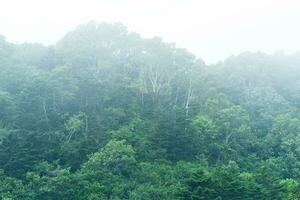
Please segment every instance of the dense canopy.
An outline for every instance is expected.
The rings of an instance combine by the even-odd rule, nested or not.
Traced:
[[[188,200],[213,199],[232,200],[262,199],[271,200],[295,200],[300,198],[300,55],[287,55],[280,53],[272,55],[246,52],[214,65],[208,65],[184,49],[177,48],[175,44],[164,43],[160,38],[143,39],[138,34],[129,32],[122,24],[90,23],[80,26],[75,30],[67,34],[53,46],[27,43],[17,44],[7,42],[4,37],[0,38],[0,200],[31,200],[35,199],[50,200],[64,199],[69,200],[117,200],[124,199],[141,200],[180,199]]]

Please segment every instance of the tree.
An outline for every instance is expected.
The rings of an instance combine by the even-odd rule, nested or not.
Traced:
[[[118,141],[116,140],[111,140],[106,144],[104,148],[90,156],[86,164],[85,162],[84,168],[88,170],[91,170],[99,168],[103,168],[108,170],[112,172],[113,173],[120,175],[128,176],[135,170],[136,166],[135,152],[133,148],[125,143],[125,140]]]

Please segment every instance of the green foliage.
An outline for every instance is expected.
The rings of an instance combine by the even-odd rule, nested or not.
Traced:
[[[3,170],[1,170],[0,173],[0,195],[1,199],[10,200],[18,199],[22,199],[27,200],[32,199],[32,191],[30,191],[28,187],[20,180],[4,175]]]
[[[103,168],[108,170],[112,172],[113,173],[121,175],[128,176],[135,170],[136,166],[136,162],[134,149],[129,145],[126,145],[124,140],[118,141],[114,140],[110,140],[105,146],[105,147],[98,152],[94,153],[90,156],[88,161],[85,163],[84,168],[90,170],[95,170],[98,168]]]
[[[165,43],[159,38],[142,39],[138,34],[129,32],[122,24],[112,24],[91,22],[80,26],[63,37],[56,45],[47,47],[40,44],[15,44],[7,42],[4,37],[0,37],[0,199],[31,199],[109,200],[132,199],[140,200],[181,199],[234,199],[292,200],[300,199],[299,187],[300,179],[300,92],[300,64],[299,55],[267,55],[260,53],[244,53],[238,56],[233,56],[215,65],[208,65],[185,50],[177,48],[175,44]]]

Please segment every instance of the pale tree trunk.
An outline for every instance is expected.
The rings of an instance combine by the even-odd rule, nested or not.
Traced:
[[[154,73],[153,71],[153,67],[151,65],[150,70],[150,74],[149,79],[151,83],[151,85],[153,96],[153,103],[154,103],[156,99],[161,88],[161,83],[159,83],[159,75],[157,70],[156,69]]]
[[[190,77],[189,84],[187,95],[185,107],[186,111],[186,118],[188,118],[189,112],[190,101],[192,97],[193,94],[192,81]]]
[[[47,124],[47,125],[49,129],[49,120],[47,112],[46,103],[45,99],[43,98],[42,106],[43,108],[44,118]]]

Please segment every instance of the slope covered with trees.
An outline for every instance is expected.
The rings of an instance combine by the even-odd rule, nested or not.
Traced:
[[[272,200],[287,199],[291,200],[300,199],[300,55],[244,53],[214,65],[208,65],[185,50],[164,42],[160,38],[143,39],[137,34],[128,32],[122,24],[88,23],[67,34],[53,46],[45,46],[38,44],[12,44],[0,36],[0,199],[28,200],[39,199],[48,200],[67,199],[73,200],[120,199],[145,200],[171,199],[199,200],[204,199],[240,200],[261,199]]]

